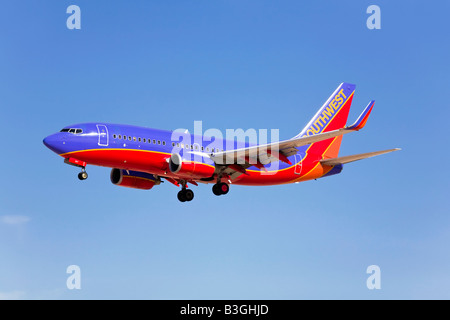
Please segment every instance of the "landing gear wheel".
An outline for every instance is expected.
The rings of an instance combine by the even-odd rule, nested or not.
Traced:
[[[217,196],[224,195],[228,193],[229,191],[229,185],[225,183],[218,183],[214,185],[212,189],[213,193]]]
[[[222,194],[219,187],[219,184],[214,184],[212,190],[214,194],[214,195],[219,196]]]
[[[220,183],[219,186],[220,191],[222,195],[224,195],[228,193],[229,191],[229,185],[225,183]]]
[[[194,192],[192,190],[188,189],[186,191],[185,189],[185,193],[184,191],[186,201],[192,201],[194,197]]]
[[[177,197],[180,202],[185,202],[187,201],[186,196],[186,192],[185,194],[184,190],[182,190],[178,192]]]
[[[81,180],[85,180],[89,177],[88,176],[87,172],[83,171],[78,174],[78,179]]]
[[[177,196],[179,201],[182,202],[187,202],[192,201],[194,197],[194,193],[192,190],[188,189],[183,189],[179,191]]]

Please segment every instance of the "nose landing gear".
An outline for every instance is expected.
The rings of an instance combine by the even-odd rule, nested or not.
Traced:
[[[83,161],[75,159],[76,158],[65,158],[64,161],[66,164],[81,168],[81,171],[78,175],[78,179],[81,180],[86,180],[88,177],[88,175],[86,171],[86,167],[87,163]]]
[[[88,175],[85,169],[85,167],[82,167],[82,171],[78,174],[78,179],[81,180],[86,180],[88,177]]]

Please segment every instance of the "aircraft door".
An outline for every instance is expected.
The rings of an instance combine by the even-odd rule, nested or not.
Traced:
[[[300,153],[295,155],[295,164],[294,173],[298,175],[300,175],[302,170],[302,155]]]
[[[104,125],[97,125],[98,133],[99,136],[98,145],[103,146],[108,146],[109,143],[109,139],[107,127]]]

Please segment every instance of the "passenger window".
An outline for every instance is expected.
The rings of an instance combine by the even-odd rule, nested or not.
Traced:
[[[201,150],[204,151],[204,147],[202,145]]]
[[[143,142],[146,143],[146,138],[143,138]]]
[[[139,136],[138,141],[141,142],[141,138]]]
[[[114,134],[113,137],[116,138],[116,134]]]
[[[158,139],[158,145],[162,144],[161,143],[160,139],[159,141]]]
[[[176,144],[178,148],[180,147],[180,143],[178,143]]]
[[[132,137],[130,136],[128,136],[128,140],[131,141],[132,139]]]
[[[164,147],[166,144],[166,142],[164,141],[162,143]]]
[[[118,138],[121,139],[122,139],[121,135],[119,135]]]
[[[156,140],[154,138],[153,140],[153,144],[156,144]]]
[[[208,148],[207,146],[206,151],[209,152],[209,147]]]
[[[136,137],[133,137],[133,141],[136,141]]]
[[[175,143],[173,142],[172,141],[172,146],[175,147]]]

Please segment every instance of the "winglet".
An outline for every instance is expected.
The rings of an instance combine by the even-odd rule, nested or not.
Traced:
[[[347,127],[346,129],[352,130],[356,130],[357,131],[363,128],[364,127],[373,108],[375,101],[373,100],[369,102],[369,103],[361,114],[353,125]]]

